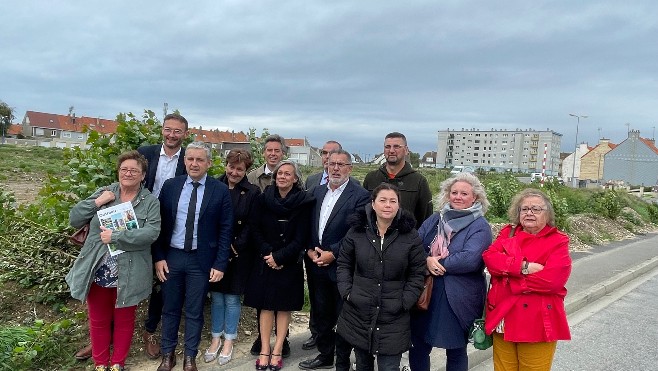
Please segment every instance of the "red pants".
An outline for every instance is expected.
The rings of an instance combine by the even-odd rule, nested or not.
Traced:
[[[117,288],[105,288],[92,283],[87,299],[87,303],[89,319],[89,325],[92,348],[92,355],[95,365],[113,365],[118,364],[123,366],[129,353],[133,335],[137,306],[116,308]],[[110,347],[113,343],[113,352],[110,359]]]

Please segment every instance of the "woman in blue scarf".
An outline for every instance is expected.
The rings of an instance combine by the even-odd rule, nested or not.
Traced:
[[[427,311],[415,310],[411,312],[411,335],[412,347],[409,352],[409,363],[412,371],[430,371],[430,353],[433,347],[446,349],[446,371],[464,371],[468,370],[467,343],[467,331],[475,319],[482,316],[485,292],[484,267],[482,254],[492,242],[491,228],[484,216],[489,205],[484,189],[477,177],[469,173],[462,172],[441,183],[441,192],[436,203],[438,210],[423,223],[419,230],[427,255],[426,275],[432,275],[434,279],[430,303]]]

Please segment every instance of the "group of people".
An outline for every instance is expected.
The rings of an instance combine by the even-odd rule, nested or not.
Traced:
[[[556,229],[554,213],[549,198],[539,190],[528,189],[520,193],[509,208],[510,223],[492,244],[491,228],[484,216],[489,205],[483,186],[475,175],[463,172],[443,182],[435,203],[427,180],[407,163],[408,148],[404,134],[391,132],[384,139],[385,164],[366,175],[362,186],[352,175],[352,156],[333,140],[322,146],[323,172],[309,176],[304,184],[298,164],[284,159],[287,148],[282,137],[270,134],[263,142],[264,165],[249,171],[254,162],[250,152],[234,148],[226,155],[225,174],[216,179],[207,175],[211,162],[210,149],[198,141],[182,147],[189,129],[186,118],[172,113],[163,119],[163,143],[120,154],[117,163],[118,182],[100,189],[71,209],[70,224],[77,228],[90,224],[90,234],[66,279],[74,298],[87,302],[91,345],[75,355],[79,358],[92,357],[97,371],[123,371],[132,340],[138,303],[150,297],[143,338],[147,355],[162,359],[157,371],[173,370],[177,362],[178,329],[185,314],[183,370],[194,371],[202,334],[204,302],[211,296],[211,340],[202,360],[224,365],[231,361],[243,304],[257,310],[258,336],[251,349],[257,370],[279,371],[290,352],[288,330],[292,311],[300,311],[304,303],[304,267],[311,302],[310,337],[303,345],[304,349],[318,348],[318,356],[299,362],[299,369],[351,369],[350,355],[354,351],[357,370],[383,370],[399,370],[402,354],[408,350],[411,371],[430,370],[430,353],[434,347],[446,349],[447,370],[468,370],[468,328],[486,310],[486,331],[493,334],[495,370],[549,370],[557,340],[570,338],[563,302],[571,266],[567,236]],[[130,201],[140,228],[113,231],[100,225],[96,211]],[[422,311],[415,306],[428,275],[433,279],[430,307]],[[486,266],[492,278],[488,295],[483,271]],[[111,254],[108,244],[124,252]],[[161,340],[154,335],[161,321]]]

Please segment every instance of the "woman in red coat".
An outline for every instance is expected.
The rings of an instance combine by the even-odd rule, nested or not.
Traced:
[[[485,329],[487,333],[493,333],[493,349],[494,371],[518,370],[550,370],[557,340],[570,340],[570,333],[564,307],[564,298],[567,292],[565,286],[571,271],[571,259],[569,253],[569,237],[555,227],[555,215],[551,202],[544,193],[536,189],[528,188],[519,193],[513,201],[508,213],[512,224],[505,227],[494,242],[483,255],[485,264],[492,277],[490,290],[487,297]]]

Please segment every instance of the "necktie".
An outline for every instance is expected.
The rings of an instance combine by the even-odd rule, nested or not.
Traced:
[[[192,182],[193,189],[191,194],[186,221],[185,227],[186,231],[185,234],[184,251],[188,252],[192,250],[193,242],[193,238],[195,219],[197,199],[197,190],[200,184],[199,182]]]

